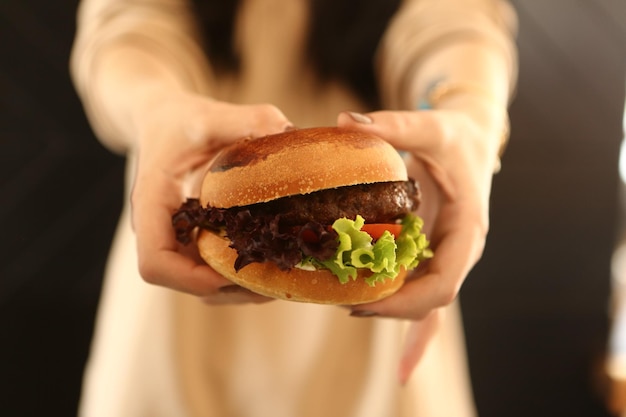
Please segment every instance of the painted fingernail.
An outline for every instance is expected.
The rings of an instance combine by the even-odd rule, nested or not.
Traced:
[[[347,114],[355,121],[359,123],[366,124],[372,124],[374,120],[370,117],[361,113],[354,112],[348,111]]]
[[[366,310],[353,310],[350,314],[350,316],[355,317],[373,317],[378,316],[378,313]]]

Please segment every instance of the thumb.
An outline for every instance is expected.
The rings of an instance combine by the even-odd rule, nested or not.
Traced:
[[[413,371],[423,356],[429,343],[435,334],[440,322],[440,315],[442,314],[440,310],[433,310],[427,317],[420,321],[413,322],[408,330],[405,342],[404,351],[400,361],[398,372],[399,381],[403,386],[407,383]]]
[[[280,132],[285,130],[293,125],[280,109],[270,104],[257,104],[241,105],[222,102],[215,102],[207,101],[203,110],[194,117],[187,118],[187,133],[189,137],[201,142],[209,138],[221,145],[231,142],[235,139],[247,137],[252,138]]]

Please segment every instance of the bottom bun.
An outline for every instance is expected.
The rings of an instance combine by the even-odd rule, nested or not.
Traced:
[[[229,241],[210,232],[202,230],[199,234],[197,243],[201,257],[214,269],[228,279],[239,285],[256,293],[269,297],[293,301],[323,304],[344,305],[353,305],[376,301],[389,296],[394,293],[403,285],[406,274],[404,268],[395,279],[377,283],[373,286],[368,285],[360,272],[356,280],[352,280],[342,285],[336,276],[327,270],[308,271],[295,268],[288,271],[282,271],[275,264],[270,262],[249,264],[237,272],[233,267],[237,255],[236,251],[229,247]]]

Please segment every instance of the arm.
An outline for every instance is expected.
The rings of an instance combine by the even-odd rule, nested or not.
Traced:
[[[499,0],[406,0],[387,32],[380,50],[381,82],[385,104],[389,110],[371,113],[359,123],[347,114],[340,115],[338,124],[355,127],[380,135],[399,149],[407,151],[410,174],[420,181],[425,199],[420,210],[436,255],[394,295],[379,302],[354,308],[354,315],[375,315],[422,320],[413,324],[400,370],[401,380],[405,381],[422,354],[425,344],[434,331],[441,309],[454,300],[468,273],[482,255],[489,224],[489,200],[492,176],[499,163],[499,153],[506,138],[508,125],[507,106],[515,86],[517,65],[514,41],[515,21],[513,11]],[[431,110],[415,111],[424,103]]]
[[[515,12],[505,0],[408,0],[386,34],[380,53],[380,74],[383,98],[387,108],[397,110],[411,110],[424,105],[431,108],[456,110],[468,115],[489,132],[494,131],[497,135],[487,135],[486,140],[495,139],[495,143],[488,143],[494,156],[501,152],[502,143],[508,128],[507,107],[513,94],[517,79],[517,51],[514,41],[517,25]]]
[[[423,178],[422,184],[425,189],[425,205],[433,205],[425,215],[434,227],[430,235],[437,253],[429,265],[437,270],[437,278],[415,280],[404,288],[404,294],[417,285],[429,285],[428,302],[409,302],[408,298],[403,305],[412,305],[410,311],[395,302],[400,301],[395,297],[390,298],[381,314],[403,317],[421,318],[433,308],[448,304],[454,299],[463,279],[480,256],[488,226],[488,201],[492,176],[508,118],[506,110],[516,77],[516,58],[512,32],[504,22],[512,18],[503,14],[512,12],[496,0],[407,0],[392,23],[383,41],[381,52],[381,82],[387,105],[392,111],[370,113],[373,124],[358,124],[343,114],[339,124],[350,124],[383,136],[398,148],[409,151],[427,172],[420,172],[416,163],[412,165],[413,173]],[[429,101],[437,108],[431,111],[416,111],[420,102]],[[434,97],[432,92],[440,86],[450,86],[448,91]],[[445,237],[454,232],[460,238],[452,249],[452,239]],[[448,225],[441,218],[442,212],[456,214],[447,217]],[[436,207],[429,199],[442,201]],[[461,249],[458,242],[468,242]],[[448,255],[448,248],[458,256]],[[432,191],[428,180],[433,180]]]
[[[125,152],[135,143],[137,126],[133,122],[137,113],[150,105],[145,95],[152,90],[188,91],[206,94],[210,88],[210,69],[196,40],[193,17],[185,0],[153,0],[140,2],[132,0],[85,0],[80,3],[77,19],[77,31],[71,57],[70,67],[73,80],[94,130],[103,143],[116,151]]]
[[[103,143],[113,150],[126,153],[136,162],[131,193],[132,225],[136,235],[140,274],[148,282],[201,296],[212,302],[257,301],[261,297],[218,289],[232,284],[211,269],[194,254],[184,253],[175,240],[171,222],[171,214],[185,198],[197,191],[207,163],[221,147],[242,137],[263,135],[283,130],[290,123],[279,110],[269,105],[238,106],[209,98],[212,82],[210,67],[196,41],[193,17],[185,0],[84,0],[79,9],[78,29],[71,62],[72,75],[94,130]]]

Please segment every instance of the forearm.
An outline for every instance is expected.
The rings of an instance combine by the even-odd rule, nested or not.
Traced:
[[[410,95],[414,101],[428,108],[462,111],[476,121],[486,134],[485,138],[490,151],[494,156],[499,153],[508,133],[508,119],[507,108],[511,98],[513,81],[510,74],[507,61],[497,49],[478,41],[456,42],[434,52],[421,66],[409,87]]]
[[[145,112],[167,92],[187,91],[206,92],[208,88],[208,66],[194,36],[192,19],[184,1],[170,0],[156,0],[140,2],[113,0],[84,0],[80,8],[77,34],[72,54],[71,67],[73,79],[93,128],[104,144],[114,150],[123,152],[134,145],[138,127],[137,122]]]
[[[517,75],[517,52],[514,41],[516,22],[514,11],[504,2],[492,0],[406,0],[383,40],[380,53],[380,69],[382,92],[385,105],[393,109],[414,109],[426,106],[441,109],[452,109],[464,112],[476,120],[488,133],[487,138],[492,149],[498,147],[502,137],[501,133],[507,123],[506,110],[515,87]]]
[[[125,151],[135,146],[141,130],[141,124],[155,107],[169,96],[192,88],[157,55],[148,52],[131,44],[113,45],[101,51],[97,65],[94,69],[90,79],[89,98],[97,103],[97,108],[93,109],[90,115],[92,122],[104,143],[114,149],[121,149]],[[109,135],[106,131],[107,128],[113,130]]]

